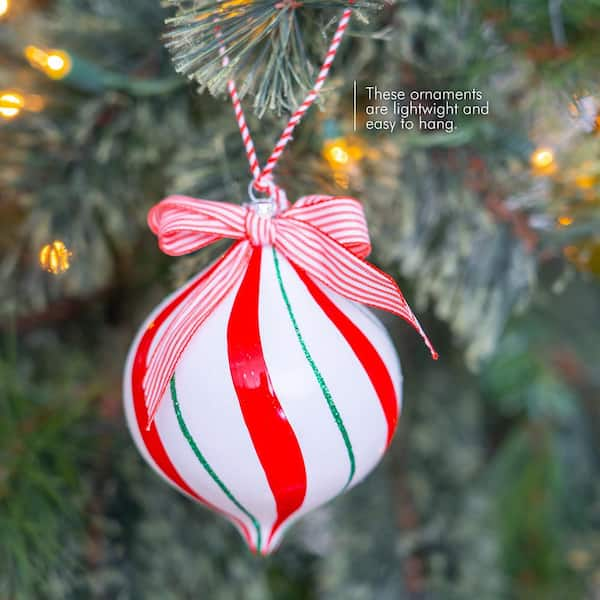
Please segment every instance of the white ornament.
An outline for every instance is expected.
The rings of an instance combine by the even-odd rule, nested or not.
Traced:
[[[376,466],[390,443],[399,415],[402,377],[396,353],[384,327],[369,310],[316,283],[269,246],[255,249],[242,282],[224,299],[194,335],[178,363],[175,374],[149,430],[142,382],[153,341],[178,302],[193,290],[203,273],[166,299],[147,319],[130,349],[124,377],[125,410],[130,431],[143,457],[159,474],[180,491],[226,516],[235,524],[253,550],[267,555],[278,547],[285,529],[295,520],[358,483]]]

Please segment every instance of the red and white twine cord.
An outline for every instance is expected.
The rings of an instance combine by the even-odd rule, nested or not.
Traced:
[[[264,169],[261,170],[257,157],[255,148],[248,128],[235,82],[232,78],[228,82],[228,91],[232,101],[235,115],[245,148],[252,176],[254,180],[253,185],[258,191],[268,192],[273,196],[277,189],[272,180],[272,174],[283,151],[291,139],[295,128],[316,99],[329,73],[344,34],[348,26],[352,13],[352,8],[346,8],[343,12],[313,87],[297,110],[293,113],[265,165]],[[229,60],[225,46],[221,44],[220,51],[224,68],[229,65]],[[218,26],[215,31],[218,38],[221,34]]]
[[[351,9],[347,7],[344,11],[330,45],[325,59],[315,82],[314,86],[298,109],[294,112],[275,147],[262,172],[261,176],[268,178],[271,174],[276,165],[278,160],[290,139],[295,128],[317,97],[327,77],[340,45],[342,38],[347,27],[351,16]]]
[[[247,125],[234,79],[230,79],[227,85],[234,109],[236,119],[246,151],[250,166],[250,171],[255,181],[260,177],[261,171],[252,139]],[[219,49],[222,59],[222,63],[225,68],[229,66],[229,59],[226,53],[226,48],[222,42]],[[217,39],[221,39],[222,35],[219,26],[215,26],[215,34]]]

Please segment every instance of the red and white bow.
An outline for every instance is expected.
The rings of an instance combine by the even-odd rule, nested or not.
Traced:
[[[189,254],[222,238],[240,240],[230,248],[208,275],[204,275],[199,285],[195,279],[188,286],[197,285],[196,289],[178,305],[171,320],[159,334],[149,358],[144,387],[150,426],[179,360],[195,333],[220,303],[241,281],[255,246],[272,246],[289,260],[319,282],[350,300],[388,311],[405,319],[419,332],[435,359],[437,354],[393,279],[388,275],[364,260],[372,249],[362,205],[354,198],[314,195],[301,198],[291,207],[273,216],[261,216],[253,206],[243,206],[171,195],[152,208],[148,216],[149,227],[157,235],[161,251],[173,256]]]

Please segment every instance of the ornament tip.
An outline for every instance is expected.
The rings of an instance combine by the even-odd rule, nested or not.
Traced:
[[[435,349],[432,343],[419,324],[419,331],[421,334],[423,341],[424,339],[425,344],[429,350],[432,358],[434,360],[438,360],[439,356],[438,352]]]

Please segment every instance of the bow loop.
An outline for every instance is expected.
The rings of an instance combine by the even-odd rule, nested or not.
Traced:
[[[241,206],[214,201],[202,200],[180,195],[174,195],[166,198],[152,208],[148,215],[148,225],[158,238],[160,249],[165,253],[172,256],[179,256],[192,253],[222,238],[242,239],[246,236],[245,221],[246,209]]]

